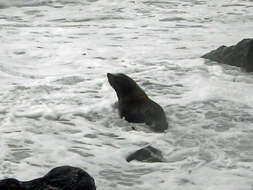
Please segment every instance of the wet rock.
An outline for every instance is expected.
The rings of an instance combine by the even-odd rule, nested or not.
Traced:
[[[253,38],[249,39],[244,39],[238,43],[236,45],[227,47],[228,46],[222,46],[202,56],[202,58],[208,59],[214,61],[230,65],[240,67],[244,69],[248,72],[253,72]]]
[[[83,170],[79,168],[68,166],[60,166],[62,167],[57,167],[53,169],[47,174],[43,177],[35,179],[30,181],[22,182],[16,179],[11,178],[2,180],[0,180],[0,189],[3,190],[96,190],[94,179],[86,172]]]
[[[130,161],[135,160],[145,162],[163,162],[164,160],[163,156],[161,151],[151,146],[147,146],[129,155],[126,159],[128,162],[132,162]]]

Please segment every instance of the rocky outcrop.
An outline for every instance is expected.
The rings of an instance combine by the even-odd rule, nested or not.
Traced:
[[[208,59],[214,61],[230,65],[240,67],[244,69],[248,72],[253,72],[253,39],[244,39],[237,44],[236,45],[227,47],[228,46],[222,46],[202,56],[202,58]]]
[[[132,162],[130,161],[135,160],[145,162],[163,162],[164,160],[163,156],[161,151],[151,146],[147,146],[129,155],[126,159],[128,162]]]
[[[79,168],[68,166],[60,166],[62,167],[57,167],[53,169],[47,174],[43,177],[39,178],[29,181],[23,182],[16,179],[12,178],[1,180],[0,181],[0,190],[96,190],[94,179],[86,172],[83,170]]]

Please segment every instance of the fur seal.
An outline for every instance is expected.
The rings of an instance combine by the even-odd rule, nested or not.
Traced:
[[[109,82],[112,87],[116,92],[118,99],[119,107],[118,105],[119,110],[119,114],[121,118],[125,118],[128,122],[139,123],[144,123],[148,125],[153,131],[157,132],[161,132],[165,131],[168,127],[167,119],[163,110],[160,105],[151,100],[136,82],[132,79],[126,75],[121,73],[115,74],[107,73],[107,77]]]

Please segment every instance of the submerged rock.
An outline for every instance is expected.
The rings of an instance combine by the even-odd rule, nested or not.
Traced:
[[[164,160],[163,156],[161,151],[151,146],[147,146],[129,155],[126,159],[129,163],[130,162],[133,160],[141,161],[146,162],[163,162]]]
[[[222,46],[202,56],[202,58],[208,59],[214,61],[230,65],[240,67],[244,69],[248,72],[253,72],[253,40],[252,38],[250,39],[244,39],[237,44],[233,46],[225,47],[227,46]]]
[[[62,167],[57,167],[53,169],[47,174],[43,177],[35,179],[30,181],[22,182],[16,179],[12,178],[1,180],[0,181],[0,190],[96,190],[94,179],[86,172],[83,170],[79,168],[68,166],[60,166]]]

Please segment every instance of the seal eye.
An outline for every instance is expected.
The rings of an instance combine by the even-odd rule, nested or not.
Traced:
[[[112,76],[114,79],[115,80],[121,82],[119,81],[126,80],[126,76],[123,74],[116,74]]]
[[[121,77],[122,77],[122,78],[127,76],[123,74],[119,74],[116,76]]]

